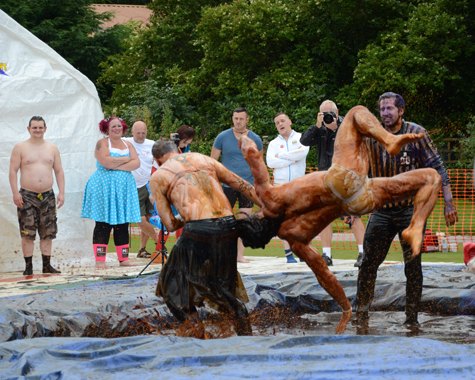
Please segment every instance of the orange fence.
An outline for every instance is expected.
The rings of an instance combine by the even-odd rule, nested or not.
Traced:
[[[447,227],[445,223],[444,212],[444,203],[441,191],[439,195],[439,199],[433,212],[427,222],[427,249],[433,251],[441,251],[443,242],[448,244],[443,248],[449,251],[462,250],[461,245],[465,242],[475,242],[474,217],[474,200],[475,196],[473,172],[471,169],[449,169],[448,171],[451,182],[452,193],[457,209],[459,220],[455,226]],[[356,242],[350,228],[341,220],[337,219],[332,223],[333,231],[333,241],[332,248],[336,250],[353,250],[357,252]],[[397,236],[391,247],[390,251],[395,252],[401,251]],[[311,244],[320,251],[321,245],[320,238],[317,236]],[[274,239],[270,244],[276,246],[282,246],[282,242],[278,239]],[[140,231],[136,226],[132,226],[132,234],[139,235]],[[361,218],[365,225],[369,217],[366,215]],[[317,169],[308,166],[307,172],[311,172]],[[430,238],[431,233],[435,238]]]

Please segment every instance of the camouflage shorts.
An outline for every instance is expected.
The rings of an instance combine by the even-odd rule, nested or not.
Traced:
[[[24,204],[22,208],[18,208],[17,211],[21,236],[35,241],[36,232],[37,230],[41,240],[48,239],[55,239],[57,232],[56,199],[53,190],[41,193],[36,193],[28,190],[20,189]]]

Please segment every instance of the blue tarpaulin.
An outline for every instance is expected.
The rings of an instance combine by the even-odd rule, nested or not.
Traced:
[[[305,328],[300,325],[253,326],[254,336],[207,340],[178,337],[171,331],[157,331],[147,335],[113,338],[86,337],[85,330],[92,325],[101,327],[101,321],[116,326],[151,315],[158,315],[173,319],[166,306],[154,293],[158,273],[137,278],[125,278],[79,283],[34,294],[0,298],[0,379],[29,377],[53,379],[124,378],[207,379],[213,377],[220,378],[353,379],[359,376],[369,379],[436,379],[475,378],[475,275],[461,271],[462,266],[424,266],[424,286],[420,317],[421,327],[415,331],[404,326],[405,280],[401,264],[379,270],[373,309],[370,314],[369,329],[363,332],[350,323],[344,335],[336,336],[334,331],[340,315],[339,307],[319,285],[312,273],[280,273],[242,276],[250,299],[247,307],[251,312],[266,306],[284,306],[298,313],[298,319],[313,322]],[[357,271],[336,273],[350,300],[355,301]]]

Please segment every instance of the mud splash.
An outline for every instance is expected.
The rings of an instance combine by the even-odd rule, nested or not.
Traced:
[[[82,337],[93,337],[114,338],[141,335],[158,335],[188,337],[192,337],[200,339],[218,339],[237,335],[234,328],[234,321],[230,316],[223,314],[208,315],[205,319],[197,318],[191,318],[182,323],[171,317],[160,315],[157,309],[153,314],[144,315],[139,318],[127,317],[115,322],[112,315],[104,318],[98,322],[90,323],[84,330]],[[318,327],[318,323],[307,318],[302,318],[302,313],[297,313],[287,306],[266,306],[259,309],[254,310],[249,314],[253,335],[275,335],[281,333],[294,333],[299,330],[298,335],[305,335],[306,330],[310,331]],[[67,329],[59,325],[52,335],[57,336],[69,336]]]

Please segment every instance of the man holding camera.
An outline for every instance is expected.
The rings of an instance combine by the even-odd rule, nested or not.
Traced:
[[[320,105],[317,117],[316,124],[310,127],[300,138],[300,144],[307,146],[316,146],[318,157],[318,170],[325,171],[329,169],[332,163],[335,139],[338,129],[343,121],[343,117],[339,116],[339,112],[335,103],[330,100],[325,100]],[[355,266],[360,267],[363,256],[363,238],[365,230],[363,223],[359,217],[351,216],[346,216],[344,220],[351,228],[356,240],[358,247],[358,257]],[[322,243],[323,258],[328,266],[333,266],[331,251],[332,233],[332,227],[330,223],[327,227],[321,231],[320,235]]]

